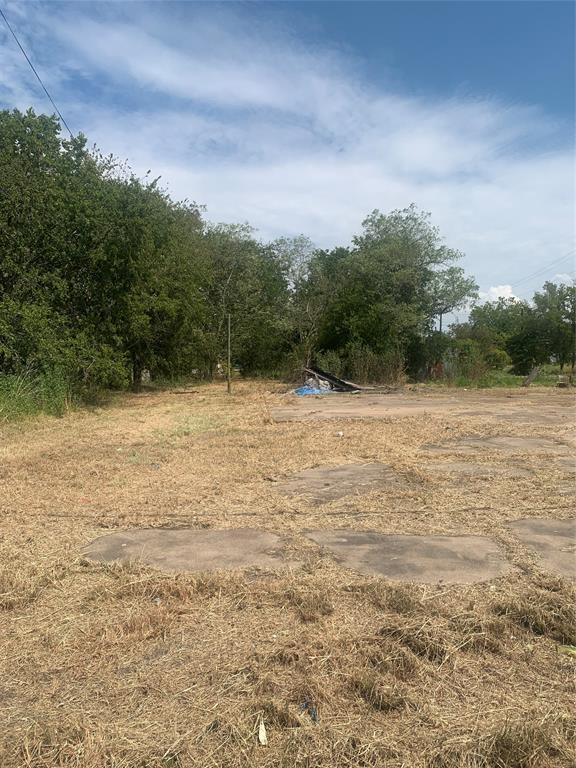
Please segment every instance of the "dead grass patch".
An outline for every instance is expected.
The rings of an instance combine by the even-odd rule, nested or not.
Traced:
[[[366,657],[369,663],[381,674],[385,673],[391,675],[399,680],[405,681],[414,677],[417,673],[419,668],[419,664],[417,656],[411,651],[396,642],[384,639],[376,645],[371,644],[366,652]]]
[[[266,727],[271,726],[274,728],[287,729],[298,728],[302,726],[302,722],[295,712],[291,711],[288,703],[279,706],[274,700],[265,700],[256,705],[256,708],[261,715],[265,723]]]
[[[446,639],[446,633],[440,628],[425,622],[421,624],[401,625],[390,624],[383,627],[378,631],[381,636],[393,639],[407,648],[419,657],[435,664],[442,664],[449,656],[450,646]]]
[[[361,674],[352,678],[351,683],[353,690],[357,692],[364,701],[376,710],[383,712],[387,712],[406,709],[410,703],[405,693],[397,684],[387,685],[383,680],[381,676],[371,670],[367,670]]]
[[[415,613],[422,608],[420,589],[414,584],[392,584],[379,579],[363,584],[348,586],[346,590],[366,595],[375,606],[383,610],[387,610],[402,614]]]
[[[47,566],[22,564],[12,558],[7,557],[5,562],[0,565],[0,610],[8,611],[24,607],[35,601],[45,590],[58,585],[68,571],[68,566],[61,562],[54,563]]]
[[[540,768],[551,765],[572,765],[576,754],[566,741],[571,738],[571,727],[565,717],[555,714],[541,719],[534,714],[527,716],[521,720],[509,720],[496,724],[486,732],[476,730],[471,733],[448,739],[429,760],[429,768]]]
[[[103,620],[93,619],[90,624],[87,631],[83,633],[89,645],[93,644],[94,648],[103,647],[109,652],[117,646],[129,644],[133,645],[158,638],[166,640],[178,616],[175,612],[162,605],[144,605],[140,604],[131,607],[129,611],[123,612],[117,611]]]
[[[497,653],[502,649],[502,639],[506,630],[506,624],[502,619],[486,617],[476,611],[469,611],[455,616],[450,619],[450,624],[456,633],[458,648],[462,650],[475,651],[486,651]]]
[[[449,412],[375,421],[272,423],[262,415],[263,382],[237,383],[230,398],[221,385],[203,387],[201,393],[179,397],[161,393],[119,400],[117,408],[1,429],[2,435],[1,539],[3,608],[0,636],[0,766],[9,768],[427,768],[499,768],[570,768],[575,764],[571,732],[555,717],[573,708],[573,657],[555,652],[551,631],[564,638],[568,584],[535,569],[534,560],[507,527],[507,521],[534,513],[564,518],[574,513],[553,482],[554,472],[542,457],[525,457],[535,475],[521,480],[499,477],[462,484],[437,479],[415,489],[400,486],[316,507],[280,497],[265,477],[292,474],[307,465],[383,462],[408,475],[423,462],[420,446],[445,433],[455,440],[465,436],[530,435],[555,438],[567,427],[515,424],[491,418],[492,394],[474,418]],[[305,530],[336,528],[392,533],[473,534],[499,537],[518,568],[492,584],[413,586],[354,576],[299,535]],[[260,528],[293,538],[292,554],[307,566],[289,573],[254,570],[243,573],[167,574],[137,564],[109,565],[74,559],[101,528],[136,527]],[[539,643],[518,628],[509,606],[544,605],[545,620],[525,622],[547,632]],[[226,419],[225,427],[185,433],[190,413],[206,424],[211,418]],[[257,722],[262,715],[268,730],[268,747],[258,745]],[[528,417],[539,407],[531,389],[521,407]],[[504,616],[493,612],[493,603],[507,604]],[[486,463],[498,463],[498,454],[487,450]]]
[[[324,590],[311,588],[307,589],[289,588],[284,594],[289,603],[295,608],[300,619],[304,622],[316,622],[326,616],[331,615],[334,611],[334,603],[329,594]]]
[[[576,644],[576,603],[562,592],[546,592],[534,589],[527,590],[526,594],[510,596],[494,602],[491,607],[496,615],[505,617],[520,627],[537,635],[545,636],[562,643],[572,645]]]

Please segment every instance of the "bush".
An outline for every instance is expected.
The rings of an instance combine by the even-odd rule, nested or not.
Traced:
[[[60,371],[53,371],[49,373],[36,374],[28,369],[19,374],[0,375],[0,420],[8,421],[26,417],[42,412],[58,416],[62,415],[73,405],[73,397],[69,383]]]
[[[470,339],[456,339],[451,346],[446,355],[444,367],[445,373],[447,378],[454,381],[461,378],[473,381],[477,381],[483,377],[487,371],[487,365],[479,344],[475,341]]]
[[[345,352],[346,356],[345,373],[348,378],[360,384],[371,383],[378,383],[394,385],[398,385],[404,381],[404,358],[398,350],[393,349],[380,354],[361,344],[349,344]]]
[[[317,352],[315,359],[316,365],[324,371],[334,374],[335,376],[339,376],[343,375],[344,367],[344,363],[339,353],[334,350],[330,350],[326,351]]]
[[[491,347],[484,355],[484,360],[489,369],[504,369],[511,365],[511,358],[505,350],[495,347]]]

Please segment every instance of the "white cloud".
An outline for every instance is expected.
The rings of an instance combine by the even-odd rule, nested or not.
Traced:
[[[562,142],[555,122],[533,106],[504,105],[496,99],[451,99],[430,101],[393,92],[365,80],[358,63],[332,49],[305,47],[291,29],[249,19],[227,7],[186,4],[168,7],[127,4],[109,6],[77,4],[51,6],[49,17],[41,5],[13,4],[26,40],[33,47],[67,120],[106,151],[128,158],[137,171],[161,174],[174,196],[207,204],[210,219],[251,222],[266,237],[305,232],[322,247],[348,243],[369,210],[404,207],[413,202],[430,211],[450,245],[467,253],[463,266],[475,274],[487,296],[510,295],[511,285],[566,252],[572,243],[574,189],[571,148]],[[0,98],[6,103],[47,109],[35,89],[29,90],[30,75],[14,51],[0,39]],[[46,36],[48,30],[57,36],[57,46]]]
[[[557,283],[561,283],[567,285],[573,284],[576,278],[574,272],[572,274],[565,272],[567,273],[561,273],[555,274],[553,278],[553,282]]]
[[[500,298],[511,299],[519,298],[515,294],[511,285],[498,285],[496,286],[492,286],[485,292],[480,292],[480,299],[488,301],[494,301]]]

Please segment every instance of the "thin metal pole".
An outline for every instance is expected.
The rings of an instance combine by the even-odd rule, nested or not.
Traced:
[[[232,315],[228,314],[228,334],[227,357],[227,390],[228,394],[231,394],[231,316]]]

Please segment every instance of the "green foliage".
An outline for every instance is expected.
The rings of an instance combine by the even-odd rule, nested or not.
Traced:
[[[505,350],[495,347],[491,347],[484,354],[484,361],[489,369],[503,369],[509,367],[513,361]]]
[[[59,371],[45,372],[37,375],[28,369],[18,374],[0,375],[0,422],[14,420],[27,417],[42,412],[57,416],[63,415],[73,404],[73,397],[66,376]]]
[[[482,353],[487,366],[492,369],[503,368],[512,364],[514,375],[525,376],[535,367],[555,361],[563,368],[569,363],[574,370],[576,347],[576,289],[574,285],[558,285],[547,282],[541,291],[535,293],[533,303],[516,299],[501,299],[474,307],[467,323],[451,327],[451,333],[454,343],[467,341],[474,342]]]
[[[315,356],[315,362],[318,367],[325,371],[327,371],[339,377],[344,375],[344,371],[345,363],[339,353],[334,350],[329,350],[327,351],[320,351]]]
[[[17,383],[24,371],[35,370],[39,382],[57,370],[73,393],[91,396],[99,387],[139,386],[144,369],[156,376],[211,375],[225,355],[227,314],[233,314],[233,361],[247,371],[270,369],[285,355],[292,341],[288,316],[291,241],[266,246],[257,241],[248,227],[210,227],[203,221],[197,205],[173,202],[154,179],[139,179],[114,159],[87,150],[84,137],[62,140],[57,119],[16,111],[0,111],[0,279],[0,373]],[[300,254],[306,249],[301,239],[297,242]],[[31,391],[29,385],[17,391]]]
[[[261,243],[248,225],[209,225],[196,203],[175,203],[153,178],[140,179],[114,158],[88,149],[84,136],[63,140],[56,118],[16,110],[0,112],[0,367],[4,392],[16,393],[11,413],[31,412],[40,407],[56,414],[73,398],[90,398],[102,388],[138,387],[147,369],[155,380],[192,376],[210,378],[226,358],[228,315],[232,317],[232,357],[234,365],[250,375],[286,370],[293,375],[310,362],[359,382],[399,382],[406,372],[422,378],[445,367],[453,379],[479,380],[487,370],[513,363],[517,371],[535,360],[557,359],[562,366],[574,359],[574,288],[547,284],[533,304],[506,300],[474,307],[467,323],[442,334],[442,316],[478,297],[476,283],[455,264],[462,254],[446,246],[427,214],[413,207],[384,214],[375,209],[366,219],[350,247],[316,251],[305,235]]]
[[[472,339],[456,339],[451,346],[447,354],[446,367],[446,373],[450,379],[464,379],[474,381],[479,380],[487,371],[488,367],[480,346],[478,342]]]
[[[359,381],[398,380],[406,366],[413,374],[425,364],[423,339],[429,334],[438,315],[463,304],[475,295],[476,287],[473,280],[464,277],[462,270],[452,264],[461,254],[444,246],[437,229],[430,224],[429,215],[412,206],[386,215],[374,210],[364,221],[362,233],[354,238],[352,248],[337,248],[331,251],[317,251],[311,255],[297,282],[293,306],[296,317],[295,330],[309,361],[315,349],[336,352],[347,374]]]
[[[345,375],[358,384],[374,383],[390,384],[394,385],[402,383],[404,376],[404,358],[400,351],[392,348],[382,353],[373,352],[368,346],[357,343],[351,343],[346,349]]]

